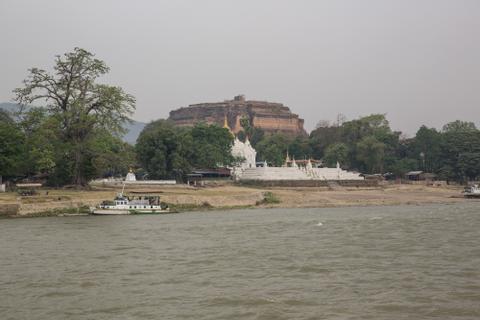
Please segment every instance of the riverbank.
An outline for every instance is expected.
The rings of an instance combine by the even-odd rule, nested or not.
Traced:
[[[168,203],[177,211],[207,210],[241,208],[271,207],[282,208],[335,207],[388,205],[415,204],[448,203],[467,201],[461,196],[461,187],[442,186],[438,187],[419,185],[389,185],[372,188],[349,188],[339,187],[334,190],[327,188],[259,188],[239,186],[230,184],[224,184],[206,187],[195,188],[182,185],[154,187],[128,188],[124,192],[139,192],[159,194],[164,202]],[[4,215],[17,216],[52,216],[64,214],[81,214],[88,213],[88,208],[97,205],[103,200],[112,199],[119,190],[108,188],[93,188],[92,190],[54,189],[40,190],[38,195],[25,197],[21,197],[14,193],[6,193],[0,194],[0,206],[4,211]]]

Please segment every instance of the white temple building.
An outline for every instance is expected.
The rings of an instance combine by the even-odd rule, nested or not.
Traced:
[[[231,154],[237,158],[244,159],[235,167],[244,170],[248,168],[256,168],[256,156],[257,152],[251,145],[249,141],[248,136],[245,142],[240,141],[236,136],[232,148]]]
[[[256,180],[263,181],[294,180],[325,180],[329,181],[342,180],[364,180],[364,177],[359,174],[360,173],[351,172],[341,169],[338,163],[336,168],[316,168],[311,165],[311,161],[308,161],[306,166],[298,166],[294,161],[292,166],[288,167],[268,167],[249,168],[242,170],[240,176],[234,178],[238,181]]]
[[[307,160],[301,161],[301,165],[297,164],[296,159],[290,160],[288,153],[283,167],[269,167],[265,161],[264,165],[260,167],[256,167],[256,151],[251,145],[247,137],[245,142],[240,141],[236,136],[231,150],[232,156],[242,159],[232,170],[232,177],[237,181],[246,181],[250,180],[267,181],[290,180],[364,180],[364,177],[358,173],[342,170],[338,161],[336,168],[322,168],[314,167],[311,160]],[[229,127],[225,118],[224,128],[229,130],[233,134]]]

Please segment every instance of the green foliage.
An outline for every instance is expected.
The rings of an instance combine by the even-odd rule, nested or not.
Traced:
[[[277,204],[281,202],[279,198],[271,192],[266,192],[263,194],[263,198],[261,201],[257,201],[256,204],[257,205],[273,204]]]
[[[338,161],[340,163],[345,163],[347,162],[348,152],[348,147],[346,144],[342,143],[335,143],[328,146],[325,151],[325,154],[323,158],[324,161],[327,166],[334,167]]]
[[[226,129],[213,125],[200,124],[192,128],[178,128],[168,121],[164,120],[159,120],[148,124],[137,139],[136,150],[139,162],[148,173],[150,178],[160,179],[167,178],[175,178],[180,179],[184,174],[189,172],[194,168],[212,168],[231,165],[235,160],[231,154],[231,148],[233,141],[233,136]]]
[[[254,148],[265,136],[265,132],[262,129],[250,126],[249,121],[247,118],[242,118],[241,121],[240,120],[243,130],[239,132],[238,132],[237,136],[241,141],[245,141],[248,134],[249,141]]]
[[[473,132],[478,130],[473,122],[468,122],[457,120],[456,121],[450,122],[443,126],[443,132],[447,133],[458,132],[463,132],[467,131],[468,132]]]
[[[0,119],[0,176],[13,177],[19,174],[21,170],[22,161],[25,155],[25,136],[18,125],[5,113]]]
[[[276,166],[281,166],[284,162],[287,151],[292,139],[282,134],[278,133],[276,134],[268,135],[263,138],[256,146],[257,154],[257,158],[263,161],[267,161],[269,165]]]
[[[367,136],[357,143],[357,159],[369,173],[383,172],[383,164],[385,153],[385,144],[381,142],[374,136]]]
[[[473,180],[478,178],[477,172],[478,168],[476,160],[479,152],[480,154],[480,130],[473,130],[467,126],[462,129],[448,130],[443,133],[441,148],[441,160],[442,166],[439,170],[445,178],[462,181],[469,180]]]
[[[38,68],[31,68],[22,88],[15,89],[16,99],[22,105],[29,104],[38,100],[45,101],[48,113],[56,123],[55,133],[63,144],[63,149],[66,154],[61,156],[73,161],[73,170],[72,183],[79,185],[85,185],[88,180],[88,171],[90,166],[88,145],[97,132],[106,130],[115,135],[120,134],[124,123],[128,120],[135,107],[135,99],[120,88],[103,84],[95,83],[98,78],[108,73],[109,69],[103,61],[96,59],[92,53],[76,47],[74,51],[55,58],[54,74]],[[44,170],[50,170],[51,161],[44,161],[51,157],[51,150],[47,149],[45,153],[40,152],[39,156],[43,158],[38,165],[43,161]],[[31,115],[33,123],[42,115]]]
[[[404,158],[400,159],[395,159],[394,163],[391,165],[388,171],[393,173],[396,177],[404,177],[404,175],[408,172],[418,169],[418,163],[415,159],[407,158]]]
[[[417,132],[415,138],[412,143],[409,150],[409,156],[414,159],[418,161],[417,167],[424,171],[431,172],[435,172],[439,170],[441,166],[441,158],[442,134],[433,128],[427,128],[426,126],[422,126]]]
[[[459,154],[458,161],[458,168],[461,173],[462,177],[468,180],[478,180],[480,177],[480,152],[466,152]]]
[[[339,143],[342,141],[341,136],[341,127],[334,126],[330,127],[320,127],[312,131],[309,138],[311,148],[313,157],[317,159],[322,159],[325,155],[326,148],[330,145],[335,143]]]
[[[296,136],[294,140],[289,143],[288,148],[289,154],[297,159],[299,159],[310,158],[312,155],[312,151],[309,140],[307,137],[300,136]]]
[[[130,167],[136,163],[134,147],[115,136],[104,130],[100,130],[95,134],[95,138],[89,140],[87,146],[88,154],[87,154],[91,167],[90,176],[89,178],[99,177],[120,176],[125,176],[129,170]]]
[[[214,168],[226,165],[229,165],[235,160],[231,154],[231,148],[233,141],[233,136],[226,129],[213,125],[199,124],[192,128],[189,134],[190,134],[192,140],[191,161],[192,166],[198,168]]]
[[[59,131],[60,124],[55,118],[50,116],[44,108],[32,108],[22,115],[20,124],[25,135],[26,141],[26,156],[23,160],[24,172],[25,175],[31,175],[39,173],[51,173],[56,164],[55,154],[55,150],[59,143]]]
[[[47,184],[53,186],[61,186],[71,183],[74,178],[75,166],[75,159],[72,150],[76,147],[64,138],[60,118],[53,114],[45,108],[29,108],[14,121],[9,117],[2,117],[0,121],[0,141],[6,141],[0,145],[0,161],[6,162],[1,164],[2,174],[9,178],[18,178],[29,177],[41,174],[47,178]],[[129,166],[135,164],[135,157],[133,147],[125,143],[105,129],[94,128],[82,144],[82,160],[80,164],[84,178],[88,180],[98,177],[126,174]]]

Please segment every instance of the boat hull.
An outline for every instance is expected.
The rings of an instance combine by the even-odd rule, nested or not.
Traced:
[[[171,212],[167,209],[139,209],[135,210],[119,209],[97,209],[99,208],[92,210],[92,214],[95,215],[122,215],[143,214],[155,214],[167,213]]]
[[[480,193],[473,193],[467,194],[468,193],[464,194],[464,197],[467,198],[480,198]]]

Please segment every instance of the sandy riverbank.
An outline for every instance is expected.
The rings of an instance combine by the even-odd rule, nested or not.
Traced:
[[[145,189],[127,189],[126,192],[135,191],[139,192],[158,193],[163,201],[177,206],[181,209],[215,209],[241,207],[286,207],[284,208],[359,206],[440,203],[448,203],[472,200],[462,199],[460,187],[436,187],[417,185],[391,185],[373,188],[339,188],[332,190],[325,188],[253,188],[227,184],[223,185],[198,188],[189,187],[182,185],[157,187]],[[119,190],[104,188],[96,188],[92,190],[41,190],[39,195],[28,197],[20,197],[14,193],[6,193],[0,194],[0,207],[19,206],[17,216],[54,215],[64,212],[74,213],[79,208],[84,211],[90,206],[95,206],[103,200],[112,199]],[[257,204],[263,200],[266,192],[271,192],[280,202],[276,204]]]

